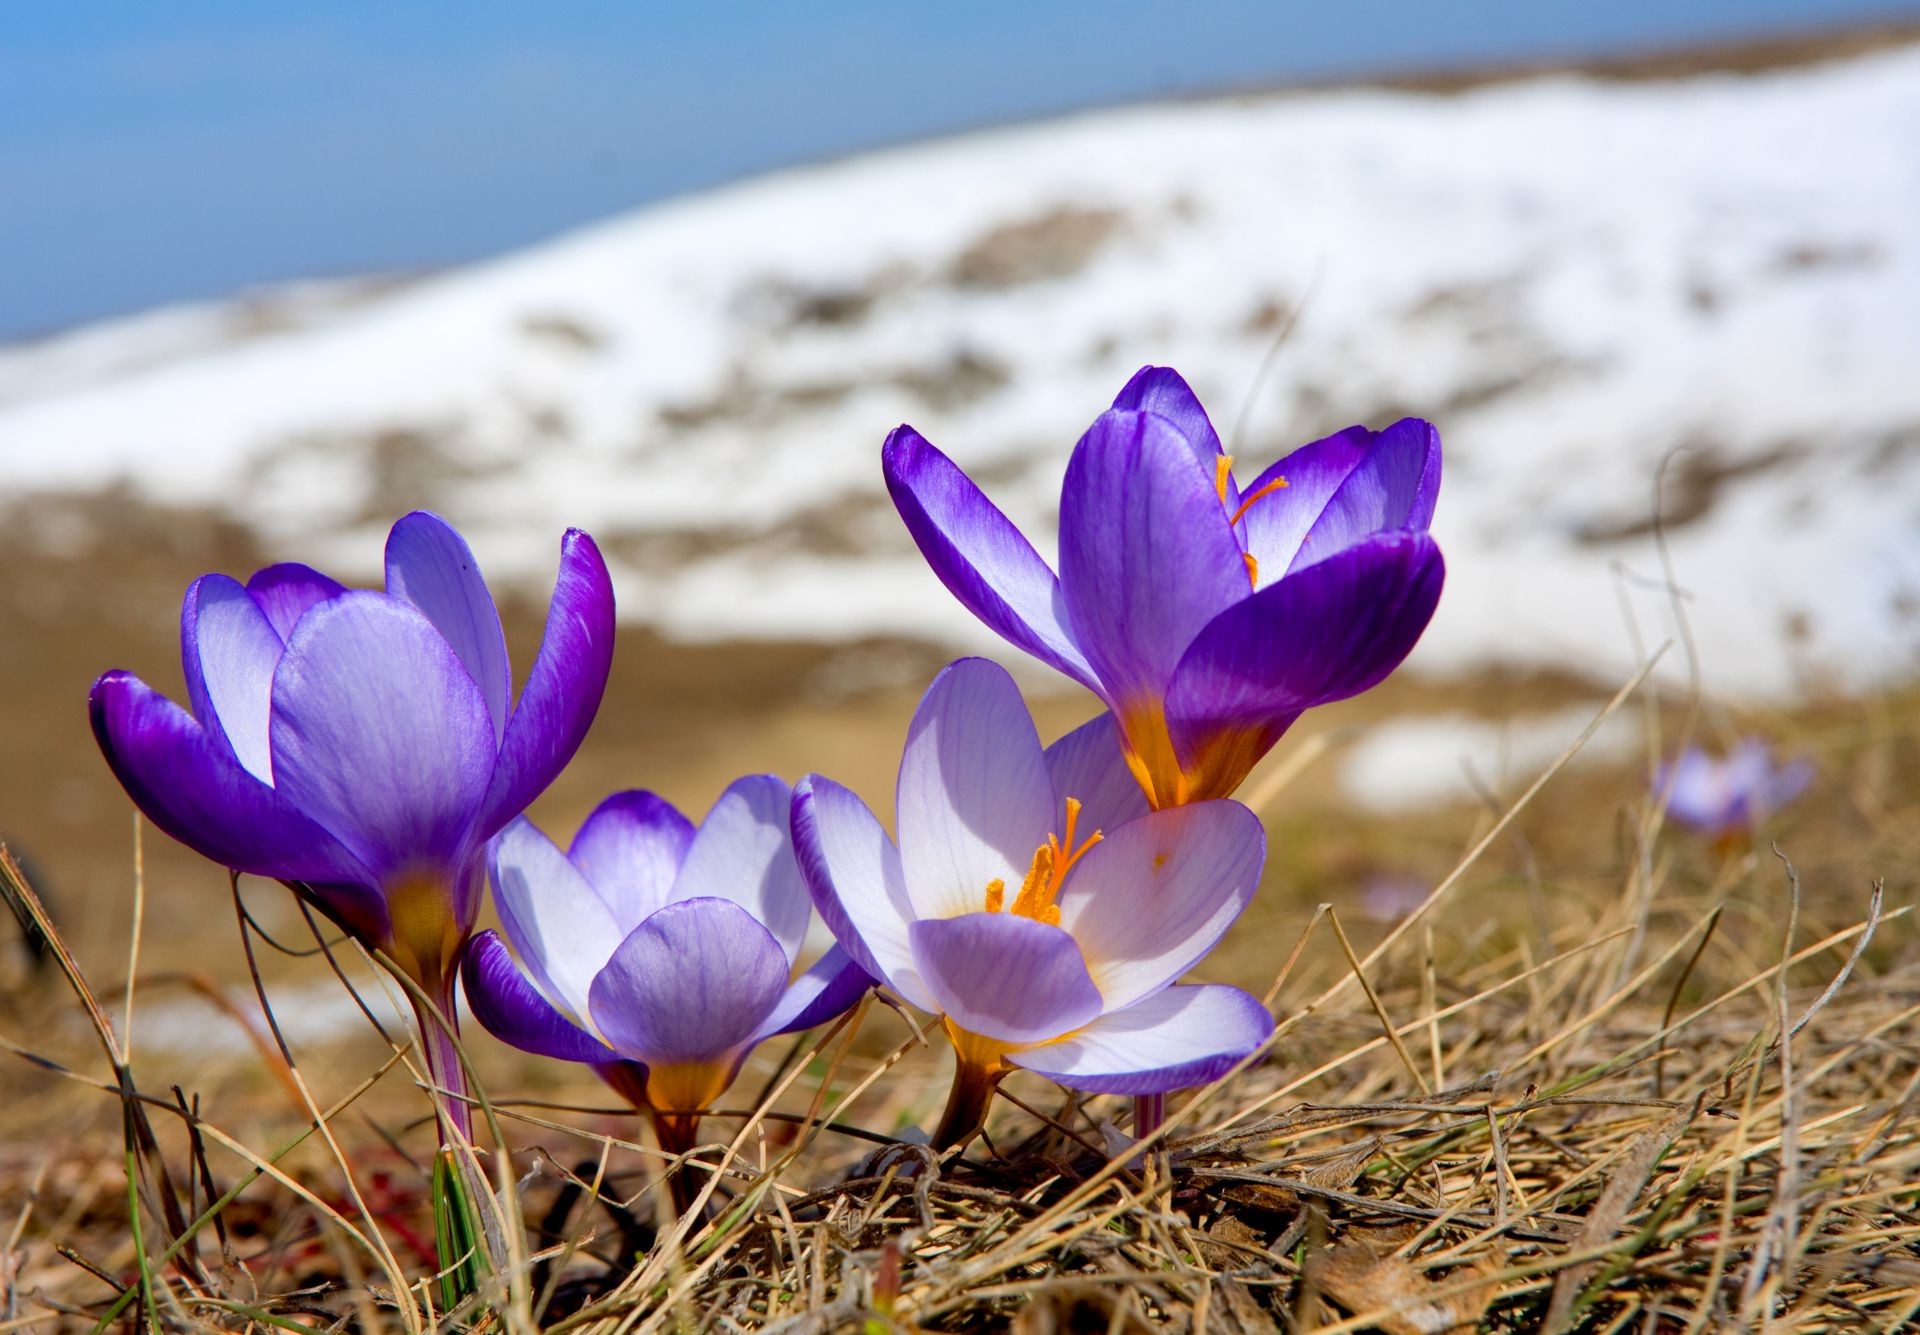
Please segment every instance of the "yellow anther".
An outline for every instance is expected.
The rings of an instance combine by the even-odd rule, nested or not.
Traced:
[[[1285,477],[1276,477],[1263,485],[1253,492],[1242,497],[1241,503],[1230,520],[1230,524],[1238,525],[1252,505],[1263,497],[1289,485]],[[1224,504],[1224,494],[1222,498]]]
[[[1231,481],[1231,472],[1234,459],[1232,455],[1223,454],[1216,457],[1215,478],[1216,491],[1222,505],[1226,503],[1228,488]]]
[[[1028,871],[1010,906],[1010,912],[1052,925],[1058,925],[1062,914],[1055,901],[1070,870],[1087,851],[1102,839],[1102,832],[1096,830],[1077,848],[1074,843],[1082,802],[1070,797],[1066,800],[1064,838],[1049,833],[1046,843],[1036,848]],[[1004,880],[995,877],[986,887],[985,903],[987,912],[998,912],[1008,908]]]
[[[1003,910],[1005,899],[1005,884],[1003,879],[995,878],[989,882],[986,888],[986,912],[998,912]]]
[[[1258,580],[1258,561],[1252,554],[1243,552],[1243,558],[1249,578],[1250,585],[1257,588]]]

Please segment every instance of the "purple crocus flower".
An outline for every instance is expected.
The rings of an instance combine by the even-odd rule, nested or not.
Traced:
[[[1241,491],[1207,414],[1182,378],[1169,368],[1139,371],[1077,444],[1067,467],[1060,505],[1059,575],[961,470],[908,425],[893,431],[883,451],[883,469],[896,506],[935,572],[968,609],[1008,641],[1095,691],[1122,728],[1128,764],[1156,808],[1229,795],[1304,709],[1366,691],[1407,656],[1435,611],[1444,565],[1428,530],[1440,481],[1441,445],[1431,424],[1408,418],[1378,433],[1356,426],[1292,452]]]
[[[792,788],[774,775],[741,778],[725,791],[698,829],[665,800],[643,790],[616,793],[595,809],[565,853],[523,817],[494,840],[490,859],[496,904],[520,965],[491,930],[476,936],[463,968],[469,1004],[482,1024],[499,1038],[528,1052],[593,1065],[613,1087],[653,1117],[663,1144],[680,1152],[692,1146],[699,1116],[729,1086],[750,1050],[763,1039],[824,1023],[851,1007],[873,980],[837,946],[795,980],[791,975],[812,918],[812,906],[788,835]]]
[[[1730,844],[1744,840],[1762,820],[1803,791],[1814,775],[1812,764],[1803,759],[1784,764],[1776,764],[1766,744],[1756,737],[1742,740],[1724,759],[1716,759],[1697,747],[1689,747],[1673,761],[1661,767],[1655,783],[1656,792],[1665,795],[1668,813],[1678,822]]]
[[[163,832],[236,872],[277,878],[370,948],[381,951],[451,1018],[453,977],[480,903],[485,843],[550,783],[578,748],[605,690],[614,636],[614,601],[607,569],[591,537],[567,532],[544,640],[516,705],[500,618],[466,541],[435,514],[415,511],[394,524],[386,546],[386,592],[352,590],[302,564],[281,564],[256,572],[245,585],[219,573],[202,576],[188,588],[182,610],[182,652],[191,713],[122,670],[97,680],[90,699],[93,728],[109,766],[140,808]],[[465,1089],[450,1038],[423,1012],[420,1025],[431,1072],[444,1088]],[[457,1130],[466,1131],[466,1107],[456,1098],[449,1109]]]
[[[1028,712],[1008,673],[983,659],[961,659],[936,676],[912,720],[898,776],[898,845],[855,793],[817,774],[802,780],[793,797],[794,842],[817,908],[851,957],[911,1004],[942,1016],[959,1060],[954,1093],[934,1141],[945,1148],[975,1129],[994,1085],[1009,1067],[1021,1067],[1089,1092],[1151,1095],[1215,1079],[1270,1036],[1273,1020],[1257,999],[1232,986],[1173,984],[1212,948],[1255,893],[1265,851],[1259,821],[1240,804],[1220,799],[1152,812],[1128,775],[1114,723],[1104,714],[1043,750]]]

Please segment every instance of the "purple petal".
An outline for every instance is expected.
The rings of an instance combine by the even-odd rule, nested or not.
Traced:
[[[1103,1000],[1072,937],[1060,928],[1008,912],[976,912],[953,918],[920,920],[910,926],[912,953],[938,1009],[964,1030],[1010,1044],[1041,1042],[1059,1037],[1090,1022],[1102,1012]]]
[[[560,1014],[521,972],[502,941],[489,929],[472,938],[461,968],[469,1008],[484,1027],[497,1038],[521,1050],[556,1059],[599,1064],[607,1062],[611,1054],[607,1046]]]
[[[504,733],[510,710],[511,675],[504,633],[496,607],[467,542],[443,518],[426,511],[414,511],[396,522],[389,533],[385,554],[387,593],[416,607],[439,630],[479,687],[493,721],[496,746]]]
[[[591,988],[590,1010],[596,1027],[621,1054],[652,1066],[711,1064],[724,1060],[751,1038],[787,989],[788,965],[778,942],[745,910],[728,900],[691,899],[663,907],[621,942]]]
[[[1110,405],[1117,411],[1150,412],[1169,419],[1189,445],[1209,476],[1213,476],[1224,447],[1208,415],[1190,386],[1178,372],[1168,367],[1146,366],[1134,375]],[[1229,472],[1224,505],[1229,514],[1238,509],[1240,493]]]
[[[736,902],[767,929],[781,946],[790,965],[795,960],[813,915],[807,887],[794,856],[790,836],[792,789],[773,775],[754,775],[735,781],[721,796],[698,829],[671,890],[670,903],[697,898],[714,898]]]
[[[593,540],[581,530],[569,530],[563,539],[561,561],[541,648],[507,727],[487,800],[480,835],[488,837],[521,811],[550,784],[578,749],[603,696],[610,668],[615,628],[613,591],[607,568]]]
[[[1074,635],[1100,679],[1102,695],[1117,708],[1160,695],[1187,646],[1215,615],[1244,599],[1251,592],[1242,553],[1216,493],[1214,480],[1170,421],[1156,414],[1109,411],[1097,420],[1078,444],[1068,465],[1061,501],[1061,581]]]
[[[649,791],[633,790],[613,794],[601,802],[577,833],[567,856],[588,879],[617,920],[622,937],[668,901],[672,885],[695,834],[695,826],[671,804]]]
[[[243,767],[261,781],[272,784],[268,726],[273,672],[284,651],[284,642],[256,602],[240,584],[225,575],[209,574],[194,581],[184,598],[181,630],[183,663],[189,698],[196,716],[213,736],[224,738]]]
[[[282,640],[290,639],[299,619],[314,606],[346,592],[345,586],[306,565],[295,563],[283,563],[257,570],[247,582],[246,588]]]
[[[624,933],[599,894],[575,865],[540,831],[523,817],[511,822],[487,847],[496,903],[506,933],[529,973],[550,1001],[582,1021],[587,1017],[589,989]]]
[[[90,696],[91,723],[103,755],[135,803],[160,830],[220,865],[247,873],[309,884],[315,896],[339,920],[374,942],[384,934],[385,909],[372,875],[336,838],[236,763],[229,749],[182,709],[127,673],[109,672],[96,681]]]
[[[1445,574],[1438,548],[1426,533],[1381,534],[1263,589],[1213,620],[1188,649],[1168,690],[1167,713],[1172,738],[1184,768],[1202,779],[1194,785],[1200,795],[1226,795],[1301,710],[1365,692],[1391,672],[1411,651],[1434,612]]]
[[[1053,742],[1044,755],[1061,806],[1069,796],[1082,803],[1078,829],[1082,838],[1095,831],[1111,830],[1149,811],[1149,805],[1125,760],[1119,728],[1110,713],[1103,713]]]
[[[916,916],[906,891],[899,853],[865,803],[855,793],[822,776],[808,775],[795,787],[790,827],[795,851],[814,906],[842,948],[868,973],[920,1009],[936,1009],[916,968],[908,940],[908,925]]]
[[[494,762],[491,722],[474,681],[435,628],[414,608],[382,594],[350,591],[304,615],[275,673],[270,737],[276,789],[350,848],[381,880],[457,867],[476,845],[472,828]]]
[[[1211,1082],[1225,1073],[1270,1037],[1275,1023],[1258,1000],[1240,989],[1222,984],[1169,987],[1127,1008],[1104,1015],[1065,1041],[1010,1054],[1009,1061],[1068,1087],[1091,1093],[1136,1095],[1169,1092]]]
[[[1274,477],[1284,477],[1289,485],[1256,501],[1246,517],[1248,549],[1259,563],[1261,587],[1329,557],[1379,532],[1426,529],[1430,525],[1440,484],[1442,454],[1438,434],[1429,423],[1409,417],[1378,433],[1357,426],[1306,446],[1278,462],[1251,485],[1253,491]]]
[[[901,426],[889,436],[882,453],[883,473],[895,505],[934,573],[970,612],[1014,645],[1091,687],[1093,674],[1066,625],[1059,581],[1024,536],[956,465],[909,426]]]
[[[1254,897],[1266,851],[1262,826],[1250,810],[1233,801],[1217,800],[1167,808],[1107,831],[1072,871],[1059,898],[1062,928],[1075,938],[1109,1011],[1123,1007],[1175,981],[1211,949]]]
[[[918,917],[946,917],[981,910],[991,880],[1018,889],[1037,851],[1062,818],[1034,725],[1017,687],[1004,669],[984,659],[968,658],[951,663],[933,679],[910,724],[898,778],[896,809],[900,854],[908,893]]]
[[[835,1019],[852,1007],[873,984],[875,980],[851,958],[844,949],[836,945],[808,970],[790,984],[771,1014],[763,1021],[753,1036],[754,1042],[781,1034],[808,1029]]]

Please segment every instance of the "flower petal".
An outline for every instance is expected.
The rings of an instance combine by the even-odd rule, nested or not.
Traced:
[[[1091,687],[1093,674],[1066,624],[1058,579],[1024,536],[955,464],[908,425],[891,432],[882,450],[883,471],[893,502],[935,574],[969,611],[1009,642]]]
[[[428,511],[414,511],[394,523],[385,549],[386,591],[418,609],[439,630],[479,687],[493,721],[496,746],[503,735],[510,712],[511,674],[506,643],[498,612],[468,544],[445,520]]]
[[[224,738],[243,767],[261,781],[272,784],[268,727],[273,672],[286,646],[258,604],[239,583],[224,575],[210,574],[194,580],[183,601],[181,632],[183,665],[192,710],[212,735]]]
[[[807,887],[794,856],[790,835],[792,789],[773,774],[740,778],[726,789],[698,828],[670,892],[669,902],[708,897],[732,901],[747,911],[779,941],[790,966],[796,958],[813,914]]]
[[[1114,410],[1154,413],[1169,419],[1192,449],[1196,457],[1211,476],[1223,451],[1221,440],[1206,411],[1189,385],[1177,371],[1168,367],[1146,366],[1134,375],[1115,398],[1111,406]],[[1230,473],[1226,476],[1226,492],[1223,502],[1228,514],[1238,509],[1240,493]]]
[[[498,936],[488,929],[473,937],[462,963],[462,976],[469,1007],[481,1024],[495,1037],[524,1051],[560,1060],[602,1064],[612,1056],[608,1047],[557,1011],[521,971]]]
[[[298,563],[281,563],[258,570],[248,580],[246,588],[283,641],[289,639],[300,618],[314,606],[346,592],[345,586],[306,565]]]
[[[1168,691],[1167,712],[1172,738],[1184,766],[1204,773],[1212,758],[1245,750],[1245,737],[1255,735],[1249,767],[1301,710],[1367,691],[1397,667],[1415,645],[1434,612],[1445,574],[1439,548],[1424,531],[1380,534],[1269,586],[1217,617],[1202,632],[1182,660]],[[1233,787],[1201,784],[1200,791],[1225,793]]]
[[[1215,482],[1169,419],[1154,413],[1108,412],[1098,419],[1078,444],[1069,463],[1062,492],[1060,554],[1062,587],[1074,635],[1100,679],[1102,695],[1115,707],[1160,695],[1186,647],[1214,616],[1245,598],[1250,590],[1242,552],[1215,490]]]
[[[1090,1022],[1102,1012],[1103,1000],[1071,935],[1057,927],[1008,912],[976,912],[953,918],[920,920],[909,928],[913,956],[939,1009],[961,1028],[1011,1045],[1052,1040]]]
[[[898,778],[896,812],[900,853],[907,891],[917,917],[948,917],[981,909],[991,880],[1017,890],[1036,852],[1062,818],[1032,718],[1012,678],[995,663],[971,657],[947,665],[929,686],[910,724]]]
[[[509,824],[489,845],[488,852],[496,904],[506,933],[527,970],[549,1000],[583,1024],[587,1019],[589,991],[593,980],[607,962],[624,933],[595,887],[543,832],[522,816]]]
[[[600,803],[576,834],[567,857],[584,874],[611,911],[622,937],[668,901],[672,886],[696,832],[693,823],[662,798],[641,789],[612,794]]]
[[[1275,1023],[1258,1000],[1240,989],[1223,985],[1193,985],[1169,987],[1127,1008],[1106,1014],[1063,1041],[1011,1054],[1008,1060],[1068,1087],[1091,1093],[1135,1095],[1169,1092],[1211,1082],[1225,1073],[1270,1037]]]
[[[311,610],[302,619],[274,675],[270,739],[275,787],[309,816],[330,830],[381,879],[457,866],[474,847],[473,823],[494,764],[492,726],[477,686],[437,630],[415,609],[383,594],[352,591]]]
[[[778,943],[746,910],[726,899],[693,899],[670,904],[652,915],[621,942],[591,988],[590,1007],[595,1026],[624,1055],[656,1067],[717,1062],[750,1039],[787,989],[788,965]]]
[[[240,766],[227,747],[184,710],[126,672],[108,672],[95,683],[89,699],[93,730],[108,764],[138,807],[165,833],[220,865],[247,873],[308,884],[319,902],[338,920],[375,942],[383,935],[386,913],[372,874],[334,836]]]
[[[1426,421],[1407,418],[1378,433],[1356,426],[1303,447],[1278,462],[1251,486],[1254,491],[1275,476],[1286,478],[1287,487],[1269,494],[1251,507],[1246,518],[1248,549],[1259,563],[1261,587],[1337,553],[1379,532],[1426,529],[1430,526],[1440,482],[1442,453],[1438,432]]]
[[[753,1036],[754,1042],[781,1034],[807,1029],[833,1020],[852,1007],[874,983],[874,979],[856,963],[843,948],[835,945],[809,969],[790,984],[771,1014],[767,1016]]]
[[[1082,803],[1078,828],[1082,838],[1091,832],[1111,830],[1151,809],[1125,760],[1119,728],[1110,713],[1103,713],[1053,742],[1045,751],[1045,760],[1061,805],[1071,796]]]
[[[1107,831],[1072,871],[1059,899],[1061,927],[1075,938],[1109,1011],[1124,1007],[1176,980],[1211,949],[1252,899],[1259,882],[1266,847],[1262,826],[1250,810],[1233,801],[1215,800],[1162,809]]]
[[[841,947],[868,973],[920,1009],[936,1009],[914,963],[908,940],[908,925],[916,917],[905,888],[900,855],[875,816],[856,793],[822,776],[808,775],[796,785],[791,816],[794,849],[814,905]]]
[[[615,629],[613,590],[606,565],[591,537],[576,528],[563,537],[560,567],[541,646],[500,745],[499,759],[488,794],[480,834],[487,838],[520,812],[552,782],[580,745],[602,699],[610,669]]]

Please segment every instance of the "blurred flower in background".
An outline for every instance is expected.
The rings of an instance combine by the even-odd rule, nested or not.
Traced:
[[[1804,790],[1816,774],[1810,761],[1803,759],[1778,764],[1764,740],[1750,737],[1742,740],[1725,758],[1715,758],[1699,747],[1689,747],[1672,761],[1662,766],[1655,780],[1655,793],[1665,798],[1667,812],[1674,820],[1722,843],[1735,844],[1750,838],[1754,828]]]

